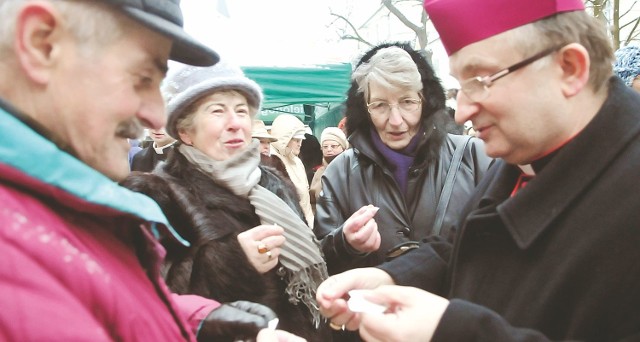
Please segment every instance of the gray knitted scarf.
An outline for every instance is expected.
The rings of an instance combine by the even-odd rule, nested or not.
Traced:
[[[261,177],[259,146],[259,141],[255,138],[246,150],[224,161],[217,161],[212,159],[199,150],[191,146],[181,144],[178,149],[189,161],[218,184],[225,186],[235,194],[249,199],[259,217],[262,224],[277,224],[284,228],[285,244],[281,247],[280,264],[285,268],[279,273],[287,283],[286,291],[290,302],[295,304],[302,301],[312,314],[314,325],[318,328],[320,321],[320,316],[316,300],[316,290],[320,283],[328,277],[326,265],[319,249],[319,245],[312,231],[292,209],[281,199],[270,191],[258,184]]]

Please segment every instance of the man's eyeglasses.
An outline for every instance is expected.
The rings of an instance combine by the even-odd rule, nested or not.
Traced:
[[[485,99],[489,96],[489,87],[497,80],[505,76],[514,71],[524,67],[560,49],[563,46],[558,46],[547,49],[524,60],[499,71],[491,75],[482,77],[479,76],[468,79],[461,82],[461,89],[468,98],[475,102],[481,101]]]
[[[367,104],[367,108],[369,113],[376,116],[384,116],[389,114],[392,106],[396,106],[399,110],[405,113],[412,113],[419,109],[421,103],[421,99],[410,98],[406,98],[401,100],[396,104],[392,104],[384,101],[377,101]]]
[[[320,147],[325,151],[331,150],[335,150],[342,147],[340,146],[342,145],[324,145]]]

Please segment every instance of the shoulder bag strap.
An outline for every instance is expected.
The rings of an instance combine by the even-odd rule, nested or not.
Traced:
[[[443,187],[436,209],[436,217],[432,231],[433,235],[439,235],[442,229],[442,225],[449,202],[455,181],[456,176],[460,167],[463,155],[467,145],[471,137],[469,136],[464,136],[464,141],[457,146],[454,152]]]

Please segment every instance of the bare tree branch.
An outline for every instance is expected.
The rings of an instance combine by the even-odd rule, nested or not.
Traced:
[[[362,43],[370,47],[371,47],[374,45],[369,42],[365,40],[364,40],[360,37],[353,36],[349,35],[340,36],[340,38],[343,40],[354,40]]]
[[[425,50],[428,45],[428,34],[426,28],[426,24],[428,20],[426,13],[422,8],[422,4],[421,1],[411,0],[401,0],[393,2],[392,0],[382,0],[382,5],[388,9],[390,13],[397,17],[404,25],[415,33],[420,49]],[[398,8],[396,4],[401,2],[412,2],[418,4],[422,11],[420,21],[421,25],[417,25],[410,21]]]
[[[635,19],[637,20],[631,21],[629,22],[620,26],[620,30],[621,29],[625,28],[630,25],[635,24],[634,29],[637,27],[637,24],[636,24],[640,18]]]
[[[406,16],[400,11],[398,9],[395,5],[392,4],[391,0],[383,0],[382,2],[387,9],[399,19],[402,23],[413,31],[417,33],[419,31],[425,29],[422,27],[418,27],[420,26],[416,25],[406,18]]]
[[[622,18],[630,13],[633,9],[633,8],[637,3],[637,1],[634,1],[632,5],[628,8],[628,10],[618,16],[621,18]]]
[[[640,17],[635,20],[635,23],[628,36],[626,40],[625,41],[625,45],[628,45],[631,41],[633,39],[639,35],[640,33],[636,31],[638,27],[640,24]]]
[[[375,10],[371,9],[371,14],[363,24],[357,25],[350,21],[347,15],[342,15],[331,11],[331,15],[336,18],[334,23],[340,21],[346,23],[341,28],[340,38],[357,41],[369,46],[375,45],[367,40],[361,33],[362,28],[376,25],[376,20],[380,20],[382,16],[394,16],[406,27],[415,33],[415,37],[412,41],[422,50],[428,50],[430,45],[439,40],[439,38],[429,40],[427,26],[429,19],[421,4],[422,0],[380,0],[380,4]],[[640,33],[640,18],[621,19],[634,13],[638,6],[639,0],[583,0],[590,13],[609,28],[616,49],[622,44],[628,45],[633,40],[637,40]],[[419,22],[413,22],[404,14],[410,12],[402,10],[415,3],[423,10]],[[624,9],[620,8],[620,2],[625,2]],[[529,2],[538,0],[525,0]],[[620,10],[625,10],[621,15]],[[622,22],[626,22],[623,26]]]
[[[371,46],[373,45],[370,43],[365,39],[361,36],[356,28],[351,22],[349,19],[339,14],[332,12],[331,11],[330,15],[334,16],[339,19],[343,20],[351,29],[354,32],[352,33],[356,36],[348,35],[341,37],[344,39],[356,40],[366,44],[366,45]]]

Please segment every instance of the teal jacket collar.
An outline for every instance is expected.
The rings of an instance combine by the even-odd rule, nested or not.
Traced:
[[[0,163],[14,169],[35,180],[65,192],[88,203],[134,216],[150,223],[154,234],[158,238],[168,233],[181,243],[188,246],[188,242],[178,235],[168,222],[157,203],[145,195],[128,190],[61,149],[51,141],[45,138],[18,118],[21,115],[0,100],[0,159]]]

